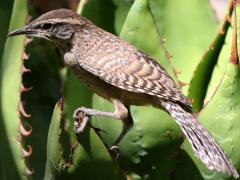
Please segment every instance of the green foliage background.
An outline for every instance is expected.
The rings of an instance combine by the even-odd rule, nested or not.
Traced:
[[[233,21],[231,21],[232,8],[231,1],[226,11],[221,13],[226,15],[219,24],[216,20],[213,7],[208,0],[105,0],[90,0],[86,3],[70,0],[55,1],[50,5],[40,1],[12,0],[2,0],[0,4],[0,38],[1,70],[0,79],[0,179],[112,179],[232,179],[228,175],[209,171],[194,155],[188,142],[184,139],[178,126],[167,113],[149,106],[145,107],[131,107],[131,111],[135,124],[133,128],[120,144],[120,156],[116,161],[107,150],[120,132],[122,124],[109,118],[92,118],[91,125],[82,134],[76,135],[73,130],[73,121],[72,116],[74,109],[80,106],[92,107],[97,109],[113,111],[113,107],[109,102],[94,94],[78,80],[74,74],[63,66],[59,53],[50,43],[40,39],[31,40],[21,36],[7,39],[7,32],[24,26],[31,15],[34,19],[47,10],[59,8],[59,4],[65,4],[62,8],[71,7],[89,19],[102,28],[119,36],[153,57],[166,69],[186,95],[192,99],[194,109],[198,114],[198,119],[210,132],[229,156],[237,169],[240,169],[240,118],[239,63],[229,61],[232,48]],[[236,10],[238,20],[240,10],[237,3]],[[240,19],[237,23],[237,29],[240,24]]]

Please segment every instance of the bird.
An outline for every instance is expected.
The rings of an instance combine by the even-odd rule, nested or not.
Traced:
[[[151,105],[167,112],[176,122],[191,145],[194,153],[206,166],[209,170],[213,170],[231,175],[235,178],[239,177],[237,171],[223,150],[217,143],[212,136],[199,122],[194,116],[191,108],[191,104],[187,97],[182,93],[174,81],[164,68],[150,56],[129,43],[110,33],[98,27],[86,18],[69,9],[58,9],[47,12],[20,29],[11,32],[8,36],[25,35],[32,37],[44,38],[53,43],[60,52],[65,65],[71,69],[78,76],[79,80],[84,83],[97,94],[113,103],[115,110],[112,112],[108,112],[82,107],[77,108],[73,114],[75,120],[74,125],[74,130],[78,133],[83,131],[90,116],[102,116],[109,117],[122,121],[123,125],[121,133],[113,144],[110,149],[115,149],[127,133],[133,126],[133,120],[130,110],[131,105],[143,106],[144,105]],[[81,121],[76,120],[82,117]]]

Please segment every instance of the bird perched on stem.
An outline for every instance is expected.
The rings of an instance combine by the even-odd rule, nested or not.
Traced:
[[[183,95],[167,72],[153,59],[147,54],[136,49],[134,46],[112,34],[107,32],[96,26],[87,19],[77,14],[73,11],[65,9],[58,9],[44,14],[24,27],[10,33],[9,36],[13,36],[23,34],[33,37],[37,37],[44,38],[54,43],[61,53],[65,64],[74,71],[81,81],[83,82],[97,94],[107,99],[114,104],[115,112],[107,112],[81,107],[75,110],[73,117],[75,118],[75,132],[82,132],[88,120],[88,116],[104,116],[122,120],[123,124],[122,132],[114,143],[111,149],[115,149],[121,140],[133,125],[133,121],[129,109],[129,105],[145,105],[149,104],[164,110],[170,114],[180,126],[184,134],[190,143],[196,156],[198,156],[207,167],[211,170],[227,173],[237,178],[239,177],[238,173],[222,149],[215,141],[208,131],[196,120],[192,113],[189,100]],[[83,115],[83,121],[78,121],[79,117]]]

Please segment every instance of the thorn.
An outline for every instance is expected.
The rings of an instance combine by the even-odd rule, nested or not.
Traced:
[[[228,13],[227,18],[228,23],[231,23],[231,17]]]
[[[30,130],[26,130],[21,121],[20,120],[19,127],[20,128],[18,128],[21,135],[25,136],[29,136],[32,132],[32,126],[29,125],[28,128]]]
[[[25,166],[24,170],[24,174],[25,176],[29,176],[33,175],[34,171],[35,170],[31,170],[29,169]]]
[[[21,67],[21,71],[20,69],[21,73],[22,74],[27,72],[31,72],[31,70],[26,68],[23,64]]]
[[[33,87],[25,88],[22,82],[20,85],[20,91],[19,89],[20,93],[22,93],[27,92],[33,89]]]
[[[62,98],[58,100],[57,104],[60,108],[61,112],[63,112],[64,108],[64,102],[63,98]],[[62,117],[62,116],[61,115],[61,117]]]
[[[176,77],[177,77],[183,72],[181,71],[180,71],[173,67],[173,72]]]
[[[164,38],[160,40],[160,43],[164,51],[165,55],[167,59],[170,63],[171,65],[172,61],[171,58],[172,60],[172,56],[173,57],[167,49],[166,44],[166,40],[167,42],[166,38]]]
[[[214,50],[214,43],[212,43],[209,48],[210,50]]]
[[[237,42],[238,37],[237,36],[237,20],[236,5],[236,1],[233,1],[233,25],[232,40],[231,54],[230,57],[229,62],[235,65],[238,65],[239,63],[238,51]]]
[[[27,38],[26,36],[24,43],[24,45],[25,47],[33,41],[33,39],[31,38]]]
[[[187,85],[189,85],[189,83],[181,82],[183,81],[178,81],[178,83],[180,87],[181,90],[182,88],[183,87]]]
[[[22,54],[22,60],[26,60],[29,59],[29,55],[27,55],[24,51]]]
[[[21,150],[23,157],[27,157],[31,156],[32,152],[32,148],[29,144],[27,147],[28,147],[28,150],[27,150],[22,147],[21,146]]]
[[[18,105],[18,115],[21,116],[28,118],[31,117],[31,114],[27,114],[25,110],[24,109],[22,102],[20,101]]]
[[[186,85],[185,83],[181,83],[178,78],[181,73],[181,71],[180,71],[175,68],[174,67],[172,63],[172,57],[173,57],[169,52],[166,47],[166,39],[164,38],[160,40],[160,43],[164,51],[166,57],[169,62],[171,68],[172,68],[174,76],[175,76],[178,81],[178,84],[181,89],[182,87],[182,86]]]

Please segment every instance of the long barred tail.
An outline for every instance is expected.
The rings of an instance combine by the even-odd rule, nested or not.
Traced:
[[[208,131],[195,119],[193,115],[185,110],[178,104],[173,102],[167,101],[162,101],[161,104],[171,115],[176,121],[180,126],[184,134],[187,138],[191,145],[194,151],[196,156],[200,158],[205,165],[211,170],[215,170],[220,172],[227,173],[232,176],[236,178],[240,177],[239,176],[238,173],[230,161],[227,156],[221,148],[215,141]]]

